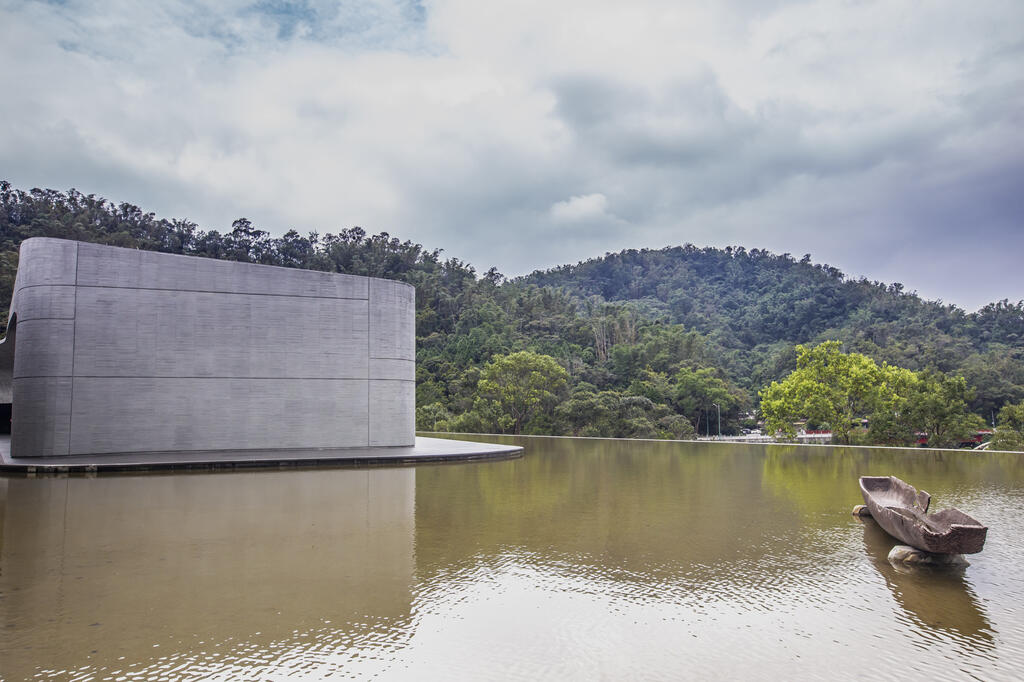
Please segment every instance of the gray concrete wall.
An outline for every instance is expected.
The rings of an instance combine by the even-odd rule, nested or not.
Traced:
[[[393,281],[164,254],[37,237],[22,243],[8,338],[0,347],[0,375],[5,361],[9,367],[13,396],[12,455],[17,457],[174,450],[261,449],[413,445],[414,441],[415,316],[413,287]]]

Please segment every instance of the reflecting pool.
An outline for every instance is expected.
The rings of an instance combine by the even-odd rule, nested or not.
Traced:
[[[508,439],[527,448],[521,460],[384,469],[272,471],[76,478],[0,478],[0,679],[549,679],[1020,679],[1024,658],[1024,456],[904,450],[539,438]],[[986,548],[963,570],[896,570],[885,559],[894,542],[873,523],[849,515],[859,498],[857,476],[894,474],[933,494],[933,509],[954,505],[990,526]]]

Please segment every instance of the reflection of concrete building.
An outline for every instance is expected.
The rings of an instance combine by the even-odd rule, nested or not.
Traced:
[[[13,403],[11,455],[19,458],[133,452],[410,446],[414,445],[414,289],[395,281],[165,254],[37,237],[23,242],[6,340],[0,346],[0,403]]]
[[[304,677],[329,677],[333,670],[318,667],[329,662],[338,642],[350,643],[359,637],[401,645],[411,636],[415,551],[415,468],[271,472],[178,476],[0,478],[0,615],[4,635],[0,640],[0,679],[28,679],[59,669],[63,678],[141,677],[234,679],[284,676],[291,666],[301,666]]]

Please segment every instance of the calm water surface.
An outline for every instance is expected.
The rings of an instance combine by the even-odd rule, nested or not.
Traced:
[[[1022,679],[1024,669],[1024,458],[1014,455],[835,448],[530,439],[523,460],[371,470],[330,470],[0,480],[0,679],[345,679]],[[987,546],[963,572],[896,571],[885,559],[894,542],[871,522],[862,523],[848,514],[859,499],[856,479],[863,474],[894,474],[933,493],[933,507],[956,506],[990,525]]]

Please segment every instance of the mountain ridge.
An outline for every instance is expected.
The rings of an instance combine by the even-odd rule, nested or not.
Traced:
[[[962,374],[978,390],[970,408],[985,417],[1009,402],[1024,399],[1024,303],[1003,299],[970,313],[953,304],[925,300],[902,286],[848,277],[835,267],[761,249],[700,247],[690,244],[654,249],[628,249],[506,280],[494,267],[480,274],[472,265],[385,233],[371,235],[357,227],[326,234],[289,232],[274,238],[242,217],[226,232],[204,230],[191,221],[159,218],[131,204],[111,202],[72,190],[20,190],[0,181],[0,305],[6,321],[20,242],[32,236],[50,236],[174,253],[398,279],[417,286],[418,406],[439,405],[452,415],[469,413],[478,370],[499,355],[525,350],[553,356],[570,372],[570,386],[588,385],[598,390],[659,395],[643,383],[683,371],[707,371],[702,380],[722,382],[721,390],[738,395],[727,420],[757,401],[757,391],[787,373],[795,364],[795,345],[840,339],[846,349],[910,369]]]

